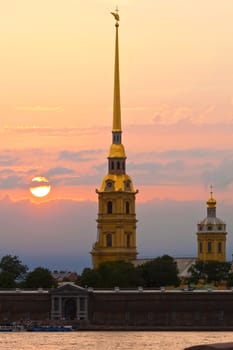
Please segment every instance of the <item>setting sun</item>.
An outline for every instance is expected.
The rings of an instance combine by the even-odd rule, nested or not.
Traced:
[[[32,179],[32,181],[31,185],[29,189],[33,196],[38,197],[44,197],[49,194],[50,190],[51,190],[51,186],[46,178],[41,176],[37,176]]]

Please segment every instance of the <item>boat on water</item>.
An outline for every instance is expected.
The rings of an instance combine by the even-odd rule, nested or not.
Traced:
[[[17,325],[13,325],[1,326],[0,324],[0,332],[17,332],[21,331],[40,332],[69,332],[74,330],[72,326],[70,325],[33,325],[27,326]]]
[[[47,325],[49,326],[43,325],[36,325],[28,328],[27,331],[34,332],[68,332],[73,331],[73,327],[69,325],[59,326],[53,326]]]
[[[0,326],[0,332],[12,332],[13,331],[13,327],[11,326]]]
[[[26,326],[15,324],[11,324],[13,325],[7,325],[1,326],[0,324],[0,332],[18,332],[28,330],[24,327]]]

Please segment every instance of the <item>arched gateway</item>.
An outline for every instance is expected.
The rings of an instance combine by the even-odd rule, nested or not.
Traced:
[[[87,290],[72,283],[68,282],[57,288],[51,291],[51,319],[64,320],[88,320],[88,301],[87,303],[88,295]]]

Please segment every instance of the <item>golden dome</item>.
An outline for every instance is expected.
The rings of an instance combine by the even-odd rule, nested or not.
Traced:
[[[211,187],[211,193],[210,191],[211,196],[208,200],[207,203],[207,207],[210,208],[215,208],[216,207],[216,203],[217,203],[215,199],[213,198],[212,193],[213,195],[212,189],[212,185]]]
[[[126,158],[125,151],[123,144],[112,144],[110,148],[109,154],[109,158]]]

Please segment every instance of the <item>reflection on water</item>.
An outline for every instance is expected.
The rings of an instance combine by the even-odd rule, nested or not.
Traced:
[[[0,333],[0,350],[119,350],[181,350],[191,345],[222,342],[228,342],[233,341],[233,332],[84,332],[60,333],[40,333],[14,332],[12,333]]]

